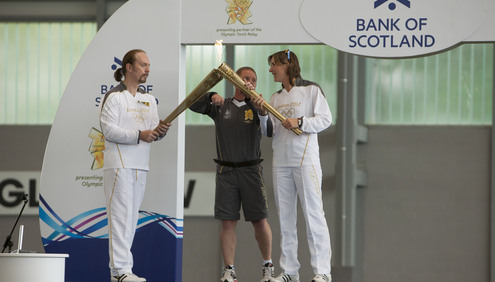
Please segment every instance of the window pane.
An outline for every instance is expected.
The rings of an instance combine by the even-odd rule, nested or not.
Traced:
[[[0,124],[52,124],[59,103],[69,79],[76,65],[85,49],[96,33],[96,23],[70,23],[0,23],[0,104],[2,108],[0,112]]]
[[[186,46],[186,95],[189,95],[194,89],[213,69],[218,67],[225,58],[225,46]],[[213,124],[213,121],[206,115],[199,114],[187,109],[186,112],[186,124],[197,125],[206,125]],[[225,80],[223,80],[210,90],[208,91],[223,93],[225,88]]]
[[[488,125],[492,123],[493,55],[493,44],[465,44],[447,52],[425,57],[410,59],[366,59],[367,76],[366,81],[366,103],[367,107],[366,120],[367,124],[400,124],[423,125]]]

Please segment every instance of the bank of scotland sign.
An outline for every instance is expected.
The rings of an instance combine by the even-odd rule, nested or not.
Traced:
[[[473,0],[469,1],[461,0],[305,0],[301,8],[300,15],[303,26],[313,36],[320,41],[339,50],[354,54],[375,57],[412,57],[442,51],[457,44],[472,35],[483,23],[487,16],[486,8],[483,0]]]
[[[391,10],[395,10],[396,6],[396,5],[393,1],[385,0],[376,0],[374,3],[374,8],[380,7],[383,4],[387,2],[390,2],[388,4],[388,8]],[[410,1],[408,0],[397,0],[397,2],[402,4],[407,7],[410,8]]]

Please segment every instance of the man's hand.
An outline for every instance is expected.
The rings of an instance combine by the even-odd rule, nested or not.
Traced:
[[[248,88],[250,90],[255,90],[255,86],[250,82],[246,82],[245,84],[246,88]]]
[[[139,139],[142,141],[150,143],[154,141],[158,138],[159,134],[157,131],[151,130],[146,130],[144,131],[140,131]]]
[[[244,85],[247,89],[251,90],[255,90],[255,86],[250,82],[246,82]],[[241,91],[239,90],[241,89],[236,88],[236,90],[237,90],[244,96],[245,96],[246,99],[250,99],[250,96],[247,94]]]
[[[171,123],[163,124],[161,119],[159,125],[154,129],[156,130],[149,130],[141,131],[140,134],[139,139],[145,142],[151,143],[159,138],[165,136],[169,129],[171,125]]]
[[[255,107],[255,108],[259,110],[260,115],[267,115],[268,111],[264,108],[263,103],[265,102],[260,93],[260,97],[256,98],[257,99],[252,100],[252,102]]]
[[[218,94],[217,95],[216,93],[211,96],[211,100],[214,104],[218,106],[222,106],[224,104],[224,100],[225,100],[223,97]]]
[[[169,129],[171,125],[171,123],[163,124],[162,122],[164,121],[160,120],[159,126],[156,129],[159,135],[159,137],[161,137],[165,136]]]

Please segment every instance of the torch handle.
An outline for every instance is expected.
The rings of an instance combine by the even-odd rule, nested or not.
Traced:
[[[234,86],[238,88],[244,93],[252,98],[256,99],[261,97],[256,91],[249,89],[245,86],[245,83],[240,76],[236,74],[229,66],[224,63],[222,63],[218,69],[215,70],[226,79],[231,82]],[[279,120],[282,122],[287,119],[275,109],[267,102],[264,99],[263,105],[267,110]],[[298,128],[293,128],[292,131],[298,135],[299,135],[303,132]]]

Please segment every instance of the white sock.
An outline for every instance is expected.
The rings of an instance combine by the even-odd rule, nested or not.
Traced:
[[[263,260],[262,265],[263,266],[264,266],[268,263],[273,264],[271,259],[269,260]]]

